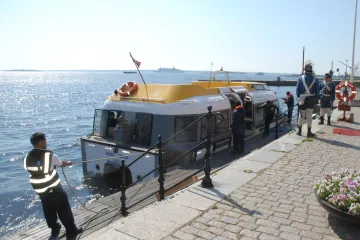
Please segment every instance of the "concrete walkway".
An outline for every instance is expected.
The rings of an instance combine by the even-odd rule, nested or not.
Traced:
[[[317,125],[316,120],[312,129],[318,133],[315,139],[307,139],[298,136],[293,133],[285,136],[235,162],[212,177],[215,189],[202,189],[198,184],[190,187],[163,201],[150,206],[135,213],[126,218],[118,220],[107,227],[85,237],[84,239],[191,239],[213,239],[217,240],[236,239],[331,239],[360,239],[360,230],[352,225],[340,222],[328,215],[316,201],[312,187],[315,181],[319,179],[323,174],[341,168],[359,168],[359,162],[360,138],[332,134],[333,127]],[[340,127],[360,129],[359,121],[360,109],[353,108],[356,118],[355,123],[332,123]],[[334,118],[342,114],[335,111]],[[245,173],[244,169],[251,170],[251,173]]]

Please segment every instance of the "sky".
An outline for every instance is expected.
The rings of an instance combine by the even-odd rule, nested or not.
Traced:
[[[355,7],[355,0],[204,0],[105,0],[101,1],[83,0],[70,1],[66,0],[0,0],[0,69],[79,70],[107,70],[136,69],[129,55],[129,51],[141,64],[141,69],[157,69],[161,67],[174,67],[185,70],[197,70],[208,71],[213,61],[212,70],[223,68],[230,71],[260,72],[300,73],[302,64],[302,48],[305,47],[305,60],[310,59],[314,64],[315,73],[322,74],[329,71],[333,59],[335,68],[344,73],[345,67],[337,61],[347,61],[351,66]],[[360,39],[356,38],[355,64],[360,61]],[[359,20],[358,16],[357,35],[359,36]]]

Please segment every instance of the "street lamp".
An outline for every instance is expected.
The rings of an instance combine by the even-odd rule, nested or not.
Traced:
[[[346,80],[346,76],[348,75],[347,70],[348,66],[350,69],[354,69],[348,65],[347,64],[348,60],[346,60],[346,64],[340,61],[337,61],[340,63],[346,66],[346,68],[344,76],[344,80]]]
[[[355,44],[356,30],[356,26],[357,12],[357,8],[358,0],[356,0],[355,13],[354,26],[353,43],[352,61],[351,76],[351,80],[349,81],[353,82],[354,72],[354,66]]]

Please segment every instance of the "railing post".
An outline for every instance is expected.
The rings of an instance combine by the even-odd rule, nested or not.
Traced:
[[[276,120],[275,133],[275,139],[278,139],[278,115],[275,116]]]
[[[164,179],[165,181],[164,174],[164,169],[162,155],[162,148],[163,144],[161,135],[159,135],[158,138],[158,152],[159,150],[158,165],[159,175],[158,179],[159,185],[159,190],[160,200],[164,200],[165,196]]]
[[[212,181],[210,177],[211,167],[210,163],[211,157],[211,132],[213,124],[213,119],[212,106],[208,106],[208,112],[206,117],[207,121],[207,131],[206,144],[205,163],[204,170],[205,176],[201,183],[201,185],[205,188],[213,188],[213,186]]]
[[[122,160],[121,171],[121,195],[120,199],[121,203],[121,207],[120,211],[122,215],[124,217],[128,215],[128,212],[126,210],[126,186],[125,169],[125,160]]]

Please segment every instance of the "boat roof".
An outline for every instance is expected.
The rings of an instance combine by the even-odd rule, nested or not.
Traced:
[[[240,87],[246,91],[253,91],[257,89],[255,85],[266,85],[263,83],[250,82],[230,81],[220,81],[198,80],[200,81],[195,81],[188,84],[147,84],[146,86],[143,84],[138,84],[138,88],[137,92],[130,96],[126,97],[122,97],[113,95],[108,98],[108,100],[117,101],[145,102],[165,104],[176,102],[186,99],[196,97],[213,95],[217,95],[223,92],[221,89],[224,88],[230,88],[232,92],[235,92],[235,87]]]

